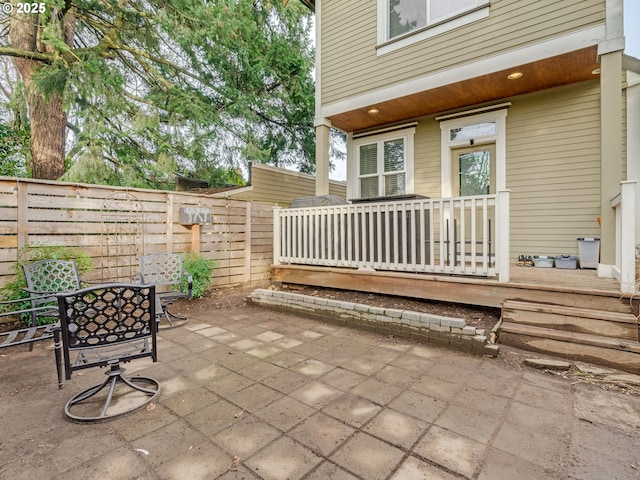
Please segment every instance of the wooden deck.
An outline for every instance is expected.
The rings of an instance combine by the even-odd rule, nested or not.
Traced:
[[[567,270],[561,269],[511,266],[509,283],[500,283],[496,280],[486,278],[382,272],[338,268],[291,265],[272,266],[272,279],[286,283],[319,286],[481,306],[502,308],[502,317],[497,332],[497,342],[533,351],[602,365],[640,374],[640,348],[637,311],[639,297],[621,293],[617,280],[597,277],[596,270]]]
[[[407,297],[500,308],[508,299],[588,308],[625,313],[631,312],[630,295],[621,293],[618,282],[614,279],[597,277],[596,270],[571,270],[548,268],[511,266],[511,282],[501,283],[494,279],[485,278],[369,271],[342,268],[290,265],[273,265],[272,270],[272,280],[287,283],[320,286],[402,296]]]

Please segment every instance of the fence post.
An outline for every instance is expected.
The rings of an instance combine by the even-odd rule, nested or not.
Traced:
[[[28,244],[28,234],[29,236],[28,227],[28,193],[29,183],[19,182],[16,182],[17,194],[17,248],[20,249]]]
[[[280,207],[274,207],[273,230],[273,265],[280,265],[281,249],[281,236],[280,211]]]
[[[245,222],[245,277],[244,282],[251,282],[251,269],[252,247],[252,202],[245,202],[246,207]]]
[[[172,238],[173,230],[174,200],[174,195],[170,193],[167,193],[166,198],[166,238],[166,250],[169,254],[173,252],[173,240]]]
[[[496,264],[499,283],[507,283],[510,279],[510,190],[502,190],[497,193],[496,210],[497,223],[496,242]]]

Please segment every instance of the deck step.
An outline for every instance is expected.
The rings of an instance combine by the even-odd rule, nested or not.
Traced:
[[[498,343],[513,346],[527,350],[559,356],[565,358],[584,361],[619,369],[624,371],[640,374],[640,345],[638,341],[556,329],[510,322],[503,319],[498,332]]]
[[[600,336],[635,341],[639,340],[638,320],[633,314],[590,309],[586,308],[564,306],[512,300],[508,300],[503,304],[502,313],[503,321],[510,323],[535,326],[552,329]]]

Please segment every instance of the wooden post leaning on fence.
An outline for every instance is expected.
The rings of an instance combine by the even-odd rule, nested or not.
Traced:
[[[200,234],[201,230],[200,225],[206,223],[211,223],[212,215],[211,208],[205,207],[181,207],[179,210],[179,223],[182,225],[186,225],[191,227],[192,242],[191,240],[192,248],[192,252],[198,254],[200,253]]]

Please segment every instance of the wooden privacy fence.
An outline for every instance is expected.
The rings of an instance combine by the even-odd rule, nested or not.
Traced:
[[[213,275],[213,286],[232,285],[263,280],[269,278],[273,255],[273,206],[264,204],[210,197],[195,193],[135,189],[0,177],[0,287],[12,278],[18,250],[21,246],[42,244],[67,246],[80,248],[92,258],[94,268],[87,276],[88,280],[129,281],[137,275],[140,256],[148,253],[198,251],[202,256],[214,260],[216,265]],[[185,211],[211,211],[210,222],[190,225],[180,223],[180,210]]]

